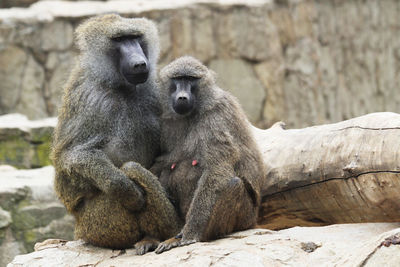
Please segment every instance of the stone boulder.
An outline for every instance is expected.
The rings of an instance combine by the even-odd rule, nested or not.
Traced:
[[[21,168],[33,168],[45,166],[51,164],[49,157],[50,151],[51,141],[53,130],[57,122],[57,118],[50,118],[33,121],[29,121],[26,116],[19,114],[7,114],[9,115],[0,116],[0,164],[6,164]]]
[[[211,242],[198,243],[183,247],[177,248],[159,255],[153,252],[141,256],[137,256],[134,249],[122,250],[113,250],[94,247],[81,241],[49,240],[35,246],[35,252],[29,254],[17,256],[7,267],[34,266],[114,266],[251,266],[255,267],[264,266],[397,266],[400,261],[400,247],[398,243],[400,235],[400,223],[376,223],[374,224],[347,224],[322,227],[296,227],[279,231],[273,231],[262,229],[253,229],[242,232],[235,233],[224,238]]]
[[[285,121],[289,128],[336,122],[373,112],[384,111],[400,112],[400,95],[398,91],[400,63],[400,42],[398,36],[400,10],[397,0],[336,1],[300,0],[182,0],[178,1],[144,0],[125,1],[40,1],[27,8],[0,9],[0,114],[19,112],[26,115],[32,120],[56,115],[60,104],[63,87],[73,66],[77,51],[73,43],[73,32],[79,23],[91,16],[114,12],[129,17],[146,17],[155,21],[159,28],[161,44],[160,67],[181,55],[193,55],[218,72],[220,85],[238,98],[252,123],[259,127],[267,128],[277,121]],[[35,0],[6,0],[5,2],[31,2]]]
[[[18,170],[10,166],[4,165],[0,165],[0,267],[4,266],[13,259],[16,255],[33,251],[34,244],[43,240],[56,237],[69,239],[73,239],[73,228],[74,222],[71,216],[67,215],[66,211],[63,205],[58,201],[53,189],[53,183],[54,171],[53,167],[49,166],[32,170]]]

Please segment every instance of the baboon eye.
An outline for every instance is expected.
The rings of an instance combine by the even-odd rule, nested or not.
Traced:
[[[80,197],[82,198],[79,198],[76,202],[74,207],[73,208],[74,211],[78,211],[83,208],[83,207],[85,203],[85,201],[84,197]]]
[[[169,92],[172,93],[176,91],[176,86],[173,84],[171,84],[169,88]]]
[[[192,81],[196,81],[200,79],[199,77],[191,76],[176,76],[178,77],[174,77],[173,79],[178,80],[183,80]]]
[[[120,36],[116,36],[111,38],[112,40],[116,42],[120,42],[131,39],[131,40],[133,39],[137,39],[141,40],[141,36],[137,35],[122,35]]]
[[[191,91],[192,93],[197,91],[197,87],[198,88],[196,84],[192,84],[191,89]]]
[[[120,36],[112,38],[113,41],[117,42],[121,42],[125,39],[124,38],[123,36]]]
[[[186,79],[188,79],[186,80],[193,82],[191,81],[196,81],[200,79],[199,77],[189,76],[185,76],[187,77],[183,77]]]
[[[139,41],[141,48],[142,46],[143,53],[144,53],[147,58],[148,56],[148,50],[147,46],[142,40],[141,38]]]

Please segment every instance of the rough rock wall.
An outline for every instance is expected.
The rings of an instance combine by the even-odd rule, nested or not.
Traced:
[[[49,118],[36,121],[29,121],[25,116],[18,114],[9,114],[7,115],[0,116],[0,165],[4,164],[13,166],[19,168],[36,168],[46,166],[51,164],[50,157],[49,158],[50,153],[51,141],[54,129],[57,122],[57,118]]]
[[[54,192],[53,187],[54,169],[50,166],[32,170],[16,170],[10,166],[0,165],[0,177],[2,181],[0,184],[0,267],[6,266],[16,255],[33,251],[33,247],[36,242],[40,242],[46,239],[56,237],[71,240],[73,239],[73,229],[74,221],[71,215],[67,215],[65,207],[58,201]]]
[[[0,8],[4,8],[21,7],[28,7],[34,3],[35,3],[43,0],[2,0],[0,3]],[[72,1],[96,1],[94,0],[69,0]],[[100,1],[107,1],[105,0],[97,0]],[[60,0],[63,1],[68,1],[66,0]]]
[[[62,92],[62,86],[68,76],[76,51],[73,46],[73,29],[85,18],[94,14],[115,11],[127,16],[145,16],[158,22],[162,46],[160,62],[161,66],[181,55],[190,54],[199,58],[218,73],[220,85],[238,97],[251,121],[259,126],[268,126],[279,120],[285,121],[289,127],[300,127],[338,121],[376,111],[387,111],[400,112],[400,96],[398,87],[400,68],[400,2],[396,0],[356,0],[352,1],[336,0],[325,1],[309,0],[286,1],[258,0],[247,1],[241,0],[207,1],[183,0],[171,7],[162,1],[150,1],[136,0],[123,3],[117,1],[105,2],[39,2],[28,9],[16,10],[0,10],[0,114],[19,112],[36,119],[56,115]]]

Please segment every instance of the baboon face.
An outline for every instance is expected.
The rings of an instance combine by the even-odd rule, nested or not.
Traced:
[[[89,71],[96,79],[107,84],[113,88],[121,87],[126,89],[126,85],[136,85],[145,83],[149,77],[155,74],[155,68],[159,52],[158,45],[158,36],[157,29],[154,23],[144,18],[124,18],[114,14],[109,14],[92,18],[81,24],[76,30],[77,44],[81,54],[81,61],[84,69]]]
[[[164,115],[168,115],[187,116],[199,112],[203,109],[207,108],[212,101],[213,95],[213,86],[215,86],[215,73],[209,69],[196,59],[189,56],[185,56],[175,60],[163,68],[160,73],[161,89],[162,98],[161,101],[164,108]]]
[[[149,75],[149,62],[146,54],[147,54],[146,48],[141,35],[130,35],[126,36],[119,36],[112,39],[114,45],[116,49],[116,60],[119,72],[125,78],[128,83],[133,84],[138,84],[146,82]]]
[[[175,112],[180,115],[187,115],[191,113],[195,107],[197,90],[198,90],[198,84],[199,78],[195,77],[187,76],[182,76],[171,79],[170,90],[170,95],[172,107]]]

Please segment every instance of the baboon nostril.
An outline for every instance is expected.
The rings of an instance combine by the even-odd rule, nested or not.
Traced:
[[[182,96],[177,99],[179,100],[187,100],[187,98]]]
[[[143,62],[139,62],[134,65],[134,67],[135,69],[140,68],[146,68],[147,64],[146,66],[146,62],[142,61]]]

